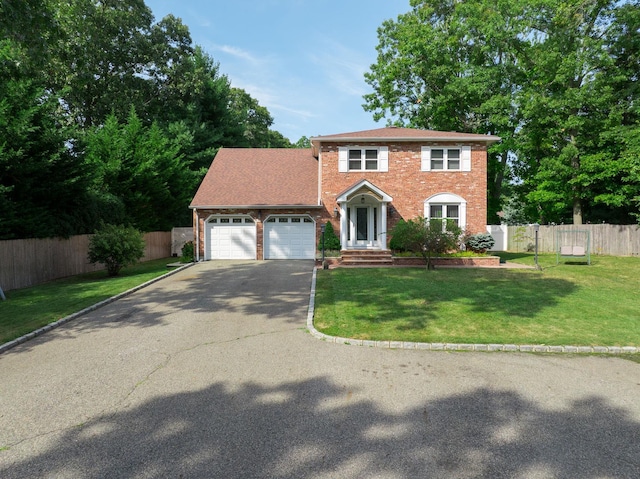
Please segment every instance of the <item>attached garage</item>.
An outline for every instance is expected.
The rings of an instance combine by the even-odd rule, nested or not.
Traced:
[[[256,260],[256,225],[253,219],[248,216],[235,216],[225,215],[210,218],[207,222],[205,259],[241,259]]]
[[[266,219],[264,227],[264,259],[315,259],[315,222],[309,216],[272,216]]]

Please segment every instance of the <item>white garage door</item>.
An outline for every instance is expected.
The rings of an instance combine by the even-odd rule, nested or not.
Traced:
[[[265,240],[265,259],[315,259],[315,224],[311,218],[306,217],[280,216],[271,217],[266,221],[264,234]]]
[[[252,218],[242,216],[225,216],[210,219],[208,223],[209,233],[209,247],[206,259],[256,259],[256,226]]]

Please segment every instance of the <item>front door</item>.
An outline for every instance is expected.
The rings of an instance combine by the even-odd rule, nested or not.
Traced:
[[[356,232],[356,245],[366,247],[370,239],[369,226],[369,207],[356,207],[356,222],[355,226]]]
[[[378,206],[370,205],[359,205],[348,207],[348,247],[353,248],[376,248],[380,246],[377,238],[379,227],[378,223],[379,221]]]

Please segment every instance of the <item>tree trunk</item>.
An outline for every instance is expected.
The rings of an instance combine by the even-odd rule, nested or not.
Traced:
[[[583,223],[582,207],[582,203],[581,199],[577,197],[573,199],[573,224],[576,225],[582,225]]]

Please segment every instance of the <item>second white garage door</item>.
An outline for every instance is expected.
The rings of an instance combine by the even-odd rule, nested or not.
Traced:
[[[268,218],[265,224],[264,237],[265,241],[264,250],[264,255],[265,259],[315,259],[315,224],[311,218],[307,217],[285,216],[273,216]]]

